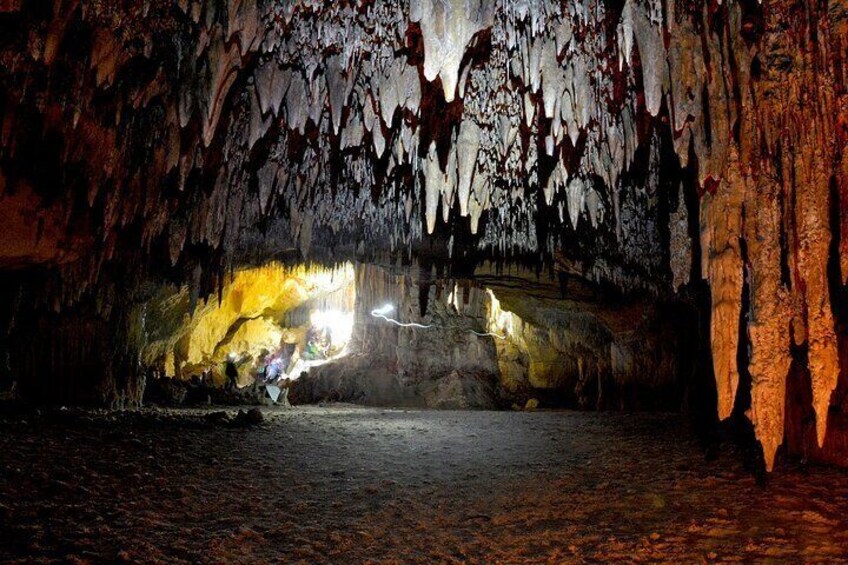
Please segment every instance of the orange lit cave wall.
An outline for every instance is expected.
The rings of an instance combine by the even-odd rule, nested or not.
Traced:
[[[276,262],[259,267],[240,269],[227,278],[219,294],[211,296],[190,310],[188,289],[164,287],[154,299],[136,307],[133,312],[133,326],[143,366],[156,368],[165,376],[186,379],[209,370],[214,384],[224,385],[223,365],[231,354],[238,356],[241,362],[240,385],[247,385],[254,381],[248,370],[263,352],[277,352],[285,343],[304,349],[311,312],[328,310],[352,313],[355,299],[354,271],[352,263],[343,263],[333,267],[324,267],[316,265],[287,267]]]

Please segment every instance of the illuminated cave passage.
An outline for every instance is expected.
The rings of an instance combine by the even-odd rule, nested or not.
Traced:
[[[119,393],[117,407],[150,403],[163,406],[192,406],[215,403],[304,404],[332,401],[391,406],[495,409],[524,407],[675,411],[692,402],[702,402],[704,411],[714,410],[714,399],[697,399],[696,365],[697,329],[693,310],[636,299],[606,304],[591,285],[577,279],[566,286],[533,276],[479,276],[475,282],[446,280],[421,286],[420,275],[373,265],[344,263],[333,268],[271,265],[238,270],[225,279],[219,293],[191,306],[188,287],[162,286],[132,311],[131,322],[145,374],[135,396]]]
[[[274,386],[267,398],[278,402],[281,385],[316,367],[347,354],[352,332],[355,298],[354,268],[349,262],[333,268],[311,267],[286,267],[276,262],[264,266],[236,271],[223,285],[218,296],[191,306],[187,287],[165,287],[158,290],[152,299],[135,308],[133,324],[140,326],[138,347],[147,373],[142,378],[145,387],[139,398],[129,399],[138,403],[148,399],[155,403],[170,405],[183,404],[189,391],[195,392],[189,403],[204,402],[245,402],[247,393],[253,393],[252,401],[261,401],[265,396],[263,386]],[[230,399],[216,388],[235,395]],[[147,391],[148,377],[153,388]]]
[[[848,285],[848,4],[843,0],[341,0],[55,0],[0,0],[0,540],[0,561],[377,562],[847,562],[848,558]]]

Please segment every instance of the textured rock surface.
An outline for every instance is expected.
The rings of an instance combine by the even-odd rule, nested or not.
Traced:
[[[522,406],[531,398],[541,398],[545,406],[564,406],[597,409],[679,409],[684,401],[687,375],[693,370],[693,359],[687,355],[697,337],[685,333],[690,326],[683,311],[665,316],[650,304],[638,303],[613,307],[576,294],[571,300],[563,300],[556,285],[526,277],[481,277],[475,285],[454,283],[423,285],[413,277],[369,265],[357,266],[355,325],[348,356],[314,369],[294,384],[293,402],[348,401],[374,405],[397,404],[443,408],[484,408]],[[371,314],[387,303],[394,307],[387,317],[400,323],[417,325],[402,327]],[[419,305],[423,295],[428,303],[427,313],[421,316]],[[666,321],[677,318],[677,324]]]
[[[354,329],[348,356],[333,363],[316,368],[296,382],[291,398],[293,402],[313,402],[321,400],[343,400],[375,405],[386,404],[439,407],[494,408],[498,402],[495,391],[499,373],[495,346],[491,337],[481,337],[471,332],[486,333],[485,293],[476,288],[466,303],[458,297],[456,301],[449,300],[445,289],[427,285],[419,286],[413,277],[369,265],[357,266]],[[370,313],[386,304],[393,305],[388,318],[405,324],[414,323],[426,327],[402,327]],[[420,304],[422,294],[429,303],[426,315],[421,315]]]
[[[730,415],[739,397],[740,372],[751,371],[751,416],[770,467],[783,437],[784,392],[790,353],[809,369],[817,442],[822,445],[841,370],[838,332],[846,320],[835,318],[831,295],[848,279],[848,234],[845,144],[848,13],[842,1],[684,2],[665,0],[497,1],[322,2],[315,0],[203,2],[196,0],[115,3],[60,0],[49,6],[7,1],[0,12],[0,219],[9,230],[0,240],[0,269],[26,271],[14,279],[29,295],[22,303],[52,310],[72,306],[112,327],[127,322],[120,299],[149,277],[190,283],[193,294],[208,295],[221,287],[227,269],[273,257],[330,262],[351,259],[419,263],[468,274],[481,259],[544,264],[629,292],[670,293],[686,280],[686,259],[700,262],[712,296],[711,339],[721,418]],[[114,372],[135,371],[133,354],[101,359]]]
[[[225,280],[218,295],[191,307],[188,287],[160,289],[155,298],[136,308],[133,313],[137,321],[131,325],[140,329],[136,338],[143,365],[163,367],[168,376],[190,377],[212,367],[215,378],[222,382],[221,365],[230,353],[258,356],[262,349],[276,352],[282,342],[299,343],[304,333],[300,327],[308,320],[308,316],[297,316],[302,308],[352,310],[355,296],[353,264],[345,263],[333,269],[317,266],[288,268],[275,262],[258,268],[238,270]],[[286,318],[301,317],[307,318],[288,325]],[[245,384],[251,380],[245,375]]]

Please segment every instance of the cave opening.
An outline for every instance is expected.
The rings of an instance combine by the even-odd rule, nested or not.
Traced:
[[[345,263],[329,268],[306,265],[287,267],[279,263],[270,263],[257,267],[241,269],[226,277],[217,294],[192,306],[187,286],[164,285],[154,292],[151,299],[138,305],[133,315],[138,325],[140,355],[146,370],[144,385],[152,387],[143,394],[154,403],[169,405],[227,402],[286,404],[286,397],[282,393],[291,383],[313,368],[347,356],[353,332],[356,291],[353,264]]]
[[[165,406],[277,401],[283,388],[282,402],[305,404],[333,401],[440,408],[559,408],[610,410],[713,412],[715,408],[692,392],[697,360],[689,353],[698,343],[694,312],[673,304],[657,305],[641,298],[606,302],[590,284],[572,279],[563,289],[562,280],[527,273],[511,276],[479,276],[476,280],[435,278],[428,286],[404,270],[349,262],[332,268],[273,264],[241,269],[226,277],[218,292],[192,307],[188,286],[161,285],[131,313],[147,388],[139,400]],[[419,308],[426,293],[426,312]]]

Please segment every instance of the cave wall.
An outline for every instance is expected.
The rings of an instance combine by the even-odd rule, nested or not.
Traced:
[[[441,408],[496,408],[499,402],[496,392],[499,374],[495,346],[492,339],[471,332],[486,333],[486,314],[485,293],[475,288],[457,303],[448,300],[449,291],[442,285],[429,283],[427,275],[366,264],[358,264],[356,270],[356,298],[353,333],[347,356],[335,362],[315,368],[294,383],[290,396],[292,402],[349,401],[374,405],[399,405]],[[372,314],[387,305],[393,306],[385,317],[404,324],[416,323],[416,327],[403,327]]]
[[[354,332],[347,356],[309,371],[293,383],[292,402],[348,401],[377,405],[403,405],[442,408],[524,407],[530,399],[544,407],[628,410],[640,409],[681,410],[691,382],[695,361],[688,351],[697,341],[697,329],[692,311],[666,311],[647,301],[610,305],[574,291],[567,300],[556,281],[524,273],[509,279],[502,277],[472,284],[467,281],[428,281],[427,274],[360,263],[357,267]],[[385,305],[392,305],[391,311],[384,314]]]
[[[150,298],[133,308],[129,325],[134,330],[132,348],[138,351],[143,365],[155,369],[165,376],[185,379],[209,371],[211,376],[219,385],[224,383],[223,365],[231,352],[235,353],[241,362],[258,357],[262,350],[277,351],[283,342],[302,345],[311,310],[353,311],[355,296],[354,269],[352,263],[344,263],[332,268],[316,265],[286,266],[275,261],[262,266],[237,270],[227,277],[218,293],[193,305],[188,285],[159,287]],[[244,367],[241,377],[242,384],[250,384],[253,380]]]
[[[33,295],[30,283],[33,274],[16,273],[0,278],[0,290],[4,298],[0,313],[0,348],[2,352],[0,359],[0,390],[13,398],[23,398],[37,405],[103,405],[115,408],[136,407],[141,405],[144,392],[144,381],[137,378],[143,371],[128,315],[130,310],[118,309],[104,316],[94,302],[87,301],[61,311],[40,305],[39,296]],[[138,297],[125,298],[129,307]]]
[[[564,293],[549,280],[487,279],[487,330],[506,338],[495,340],[500,371],[500,383],[507,396],[520,405],[530,398],[540,399],[548,405],[595,409],[632,410],[681,410],[695,378],[696,350],[699,337],[696,316],[692,309],[640,300],[613,302],[600,300],[592,293],[580,292],[574,283]]]
[[[630,292],[665,297],[680,289],[685,301],[701,276],[709,283],[712,355],[720,418],[729,417],[741,394],[751,398],[748,412],[770,468],[786,427],[787,375],[807,371],[818,447],[826,441],[829,413],[841,413],[837,390],[847,362],[839,354],[846,318],[835,302],[848,276],[848,193],[845,84],[848,8],[839,0],[742,0],[506,1],[414,0],[399,2],[246,1],[6,2],[0,5],[0,218],[7,230],[0,240],[0,270],[25,272],[27,291],[41,314],[77,308],[114,327],[127,318],[122,301],[141,280],[188,282],[194,295],[219,291],[229,268],[274,258],[302,261],[377,260],[436,267],[438,274],[470,274],[482,260],[541,266]],[[739,391],[740,372],[751,375],[750,391]]]

